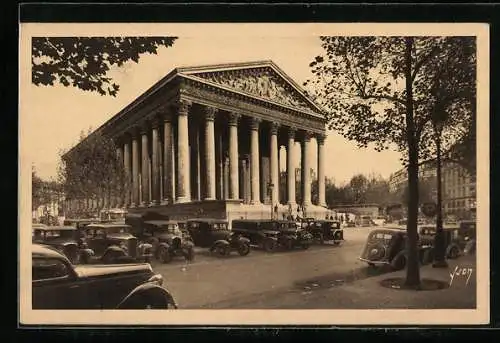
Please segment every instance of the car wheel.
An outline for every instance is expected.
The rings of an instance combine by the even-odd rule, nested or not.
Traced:
[[[263,247],[266,252],[272,252],[276,250],[277,245],[275,241],[271,239],[267,239],[269,240],[265,240],[263,244]]]
[[[116,263],[117,255],[111,252],[109,252],[103,256],[102,260],[104,264],[112,264]]]
[[[459,251],[458,247],[454,246],[450,249],[448,256],[449,259],[455,259],[459,257]]]
[[[250,247],[249,244],[245,243],[240,243],[238,247],[238,252],[240,256],[244,256],[248,255],[250,251]]]
[[[216,252],[218,256],[223,257],[224,257],[230,254],[229,246],[225,245],[218,245],[215,249]]]
[[[167,247],[161,247],[159,250],[158,255],[160,262],[165,264],[170,262],[172,259],[172,257]]]
[[[177,309],[176,305],[171,303],[172,302],[166,302],[163,300],[159,301],[153,297],[147,297],[143,302],[142,306],[140,306],[144,309]]]
[[[403,270],[406,266],[406,258],[404,255],[400,255],[396,257],[395,258],[391,264],[392,268],[395,270]]]

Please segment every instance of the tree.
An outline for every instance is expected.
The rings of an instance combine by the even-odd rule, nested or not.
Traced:
[[[67,198],[72,199],[97,199],[99,207],[102,207],[105,200],[109,204],[113,197],[123,197],[130,186],[126,177],[122,158],[117,153],[115,142],[110,138],[101,134],[97,131],[86,137],[81,136],[81,140],[76,148],[62,155],[59,171],[60,180],[64,186]]]
[[[321,41],[325,54],[317,57],[310,64],[314,77],[305,83],[315,95],[316,100],[325,108],[330,127],[348,139],[357,142],[358,146],[365,148],[371,145],[378,151],[393,147],[402,152],[402,160],[408,171],[408,219],[407,223],[408,245],[407,275],[405,283],[407,287],[416,288],[420,287],[420,277],[417,246],[417,223],[419,198],[418,181],[419,160],[423,158],[421,146],[432,142],[425,127],[430,122],[429,99],[432,95],[433,80],[442,80],[440,73],[444,64],[448,63],[447,57],[456,46],[460,46],[462,37],[336,37],[322,36]]]
[[[353,197],[354,203],[358,204],[365,203],[366,201],[366,194],[368,187],[368,180],[365,175],[359,174],[354,176],[353,176],[350,181],[349,186],[351,193]]]
[[[32,167],[32,210],[35,210],[41,205],[45,202],[44,189],[44,181],[38,176],[34,167]]]
[[[172,46],[177,37],[33,37],[32,42],[32,84],[53,86],[57,81],[64,86],[73,86],[85,91],[97,92],[102,95],[116,96],[119,86],[107,74],[111,67],[116,66],[121,67],[125,62],[132,61],[138,63],[140,56],[145,53],[157,54],[158,47],[163,46],[168,47]]]

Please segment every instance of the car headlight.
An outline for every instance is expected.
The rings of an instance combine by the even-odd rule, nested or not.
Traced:
[[[120,243],[120,248],[124,250],[127,254],[128,251],[128,248],[126,244],[123,242]]]
[[[163,284],[163,278],[161,274],[156,274],[149,278],[147,282],[156,284],[160,286]]]

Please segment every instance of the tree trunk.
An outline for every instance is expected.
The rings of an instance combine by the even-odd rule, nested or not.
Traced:
[[[416,136],[414,119],[413,106],[412,77],[411,79],[412,69],[411,54],[413,46],[413,37],[405,37],[405,68],[406,90],[406,132],[408,148],[408,205],[407,236],[408,234],[407,249],[408,254],[407,263],[407,272],[405,285],[411,288],[418,288],[420,284],[417,225],[418,213],[419,191],[418,186],[418,141]]]
[[[438,268],[447,268],[448,266],[446,262],[445,255],[445,249],[446,251],[443,227],[442,206],[442,192],[441,169],[442,165],[441,156],[441,132],[436,130],[436,159],[437,167],[436,165],[437,188],[437,198],[436,221],[436,232],[434,245],[435,247],[434,260],[433,267]]]

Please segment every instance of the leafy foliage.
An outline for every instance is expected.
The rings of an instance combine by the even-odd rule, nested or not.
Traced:
[[[445,127],[451,132],[458,127],[461,119],[469,115],[475,94],[475,37],[338,37],[322,36],[321,41],[325,54],[317,57],[309,64],[314,77],[304,84],[325,109],[330,128],[335,130],[348,139],[356,142],[359,147],[365,148],[371,145],[378,151],[394,147],[404,154],[402,159],[408,170],[408,262],[406,286],[417,287],[420,283],[417,246],[417,223],[419,196],[418,181],[418,162],[434,153],[432,146],[436,136],[436,127],[440,126],[440,133],[454,141],[458,135],[445,133]]]
[[[125,63],[129,61],[139,62],[140,56],[145,53],[157,54],[158,47],[163,46],[168,47],[172,46],[177,37],[33,37],[32,42],[32,83],[36,85],[48,85],[52,86],[57,82],[67,87],[71,86],[76,87],[84,91],[92,91],[104,95],[116,96],[119,87],[107,74],[111,67],[116,66],[120,67]]]
[[[123,161],[117,153],[114,141],[98,132],[97,131],[85,138],[82,134],[80,139],[80,143],[72,150],[62,155],[59,171],[59,175],[68,199],[110,199],[113,197],[122,197],[130,186],[125,175]]]
[[[394,202],[394,196],[389,189],[389,183],[379,175],[374,175],[366,176],[362,174],[358,174],[353,176],[348,184],[336,186],[333,180],[327,179],[326,186],[326,196],[327,204],[333,207],[337,205],[354,204],[367,204],[371,203],[376,204],[382,207]]]
[[[40,206],[48,204],[57,199],[58,198],[57,194],[61,192],[61,185],[54,181],[48,181],[44,180],[38,176],[34,167],[32,169],[32,210],[36,210]]]

